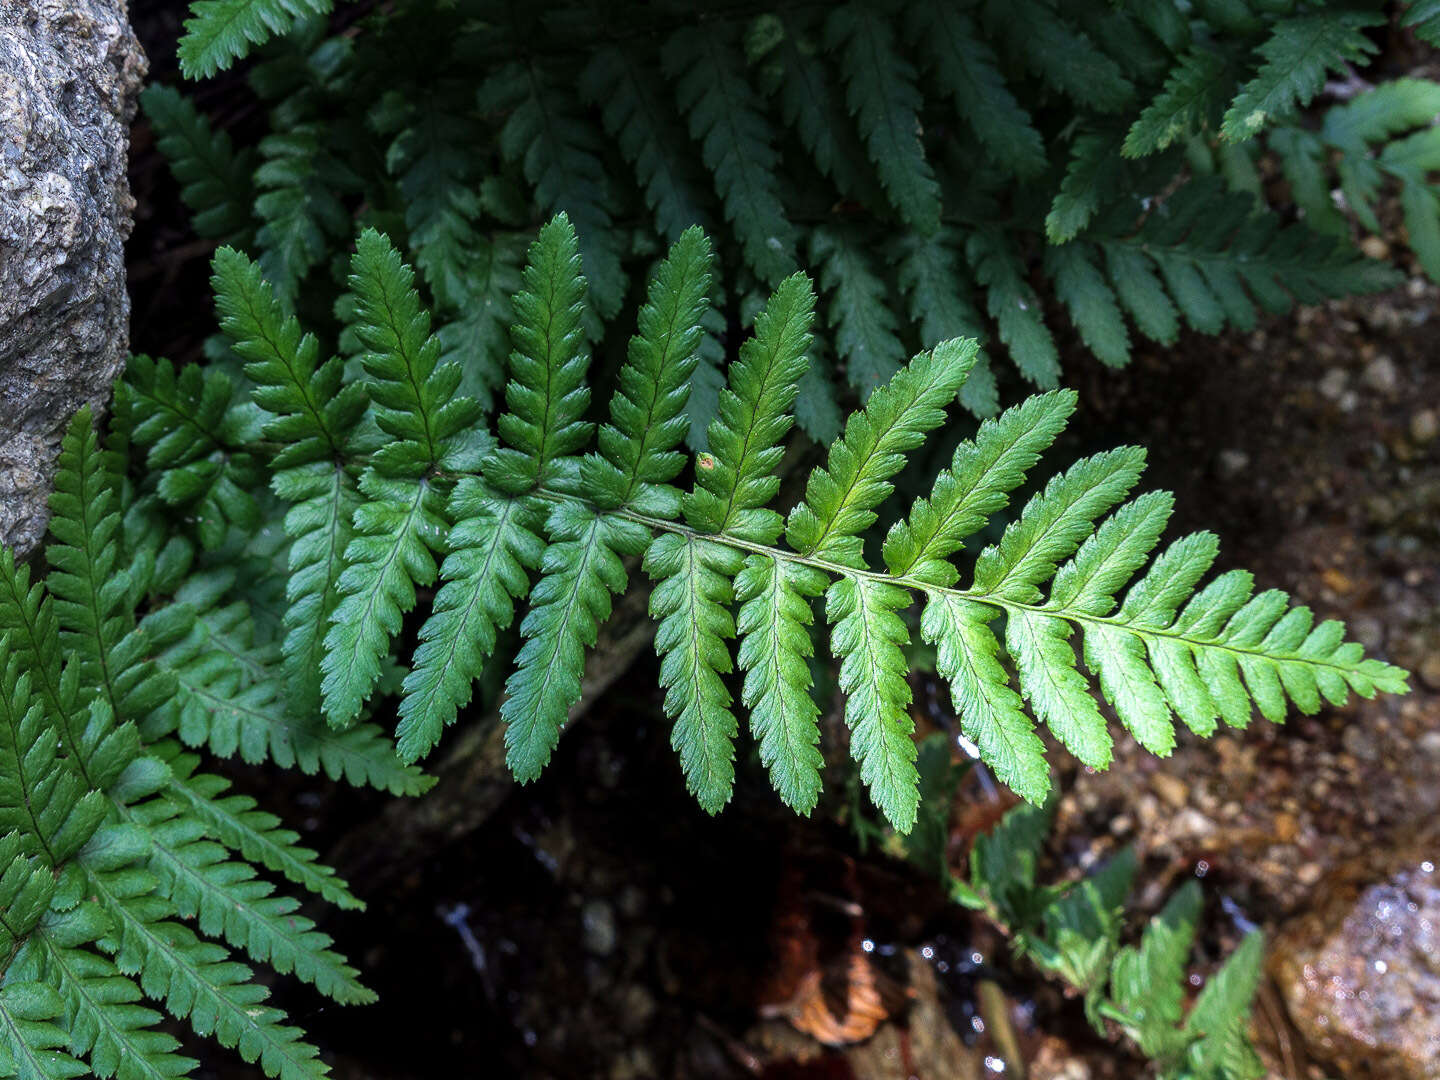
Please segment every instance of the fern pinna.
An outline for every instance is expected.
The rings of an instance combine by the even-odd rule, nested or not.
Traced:
[[[1137,861],[1132,851],[1123,851],[1085,878],[1068,885],[1042,883],[1036,875],[1051,820],[1047,809],[1023,804],[1010,810],[992,831],[975,839],[968,883],[946,873],[954,900],[984,913],[1008,934],[1012,951],[1083,995],[1087,1017],[1100,1035],[1107,1034],[1107,1022],[1118,1025],[1148,1060],[1159,1080],[1259,1080],[1266,1072],[1249,1040],[1250,1006],[1262,978],[1263,934],[1251,928],[1234,951],[1210,977],[1187,1011],[1188,964],[1200,921],[1202,898],[1199,883],[1192,879],[1176,891],[1148,924],[1136,944],[1121,946],[1126,901],[1135,883]]]
[[[1050,781],[1037,719],[1083,763],[1102,769],[1112,754],[1107,722],[1073,646],[1121,723],[1157,755],[1175,746],[1174,717],[1199,734],[1248,723],[1253,706],[1272,721],[1359,693],[1404,692],[1404,674],[1345,643],[1339,622],[1318,623],[1277,589],[1255,593],[1249,574],[1231,570],[1198,587],[1217,554],[1208,532],[1179,538],[1151,562],[1172,507],[1164,492],[1128,498],[1143,469],[1144,451],[1128,447],[1080,460],[1026,502],[995,543],[980,551],[968,586],[955,560],[971,537],[1008,502],[1076,407],[1069,391],[1042,394],[985,422],[874,550],[866,546],[907,454],[943,423],[977,357],[975,342],[947,341],[915,357],[853,414],[787,515],[774,509],[780,459],[812,341],[815,293],[803,274],[778,284],[731,367],[688,489],[676,485],[692,462],[680,449],[710,301],[712,249],[698,228],[685,231],[654,274],[604,423],[590,421],[585,283],[576,231],[562,214],[542,229],[523,275],[503,409],[491,435],[447,362],[415,293],[413,274],[382,234],[363,233],[352,261],[349,338],[363,348],[353,379],[286,315],[253,262],[228,248],[216,255],[215,283],[223,327],[246,364],[291,544],[279,660],[344,740],[381,685],[399,688],[399,757],[414,762],[438,744],[519,612],[519,646],[500,706],[510,767],[521,781],[540,775],[581,692],[586,650],[637,570],[649,578],[664,701],[685,780],[703,807],[716,812],[731,798],[741,710],[782,799],[803,814],[815,808],[821,789],[820,706],[810,692],[817,601],[839,669],[851,751],[874,801],[902,832],[914,823],[918,796],[906,654],[917,600],[919,637],[933,645],[965,732],[1000,778],[1030,801],[1044,801]],[[408,672],[386,677],[402,621],[425,587],[437,587]]]
[[[160,1025],[162,1010],[284,1080],[305,1080],[329,1075],[317,1052],[267,999],[242,957],[303,980],[338,1002],[368,1002],[375,996],[271,875],[343,907],[362,906],[339,878],[274,817],[209,773],[173,736],[218,752],[340,772],[399,791],[423,791],[424,777],[399,762],[376,728],[338,736],[313,718],[287,717],[276,701],[279,675],[245,601],[234,589],[236,550],[229,570],[205,568],[213,550],[260,520],[251,492],[257,466],[216,452],[217,440],[235,436],[223,380],[140,360],[118,400],[109,446],[100,443],[88,407],[77,413],[64,439],[55,484],[47,574],[38,582],[5,551],[0,557],[0,959],[0,1075],[34,1080],[85,1075],[141,1080],[192,1075],[196,1065]],[[128,437],[146,441],[163,479],[139,491],[124,480],[122,453]],[[192,508],[201,518],[195,542],[166,529],[163,508],[171,501]]]
[[[239,151],[173,88],[151,87],[143,101],[202,233],[253,252],[283,301],[324,317],[342,284],[343,253],[359,224],[383,228],[412,259],[434,307],[442,353],[462,365],[467,393],[486,406],[507,380],[502,361],[524,249],[534,228],[561,210],[577,225],[594,309],[585,326],[592,338],[622,309],[637,261],[697,224],[717,238],[716,307],[750,310],[798,268],[818,282],[817,319],[826,351],[807,369],[796,421],[819,443],[840,436],[840,400],[832,371],[864,397],[889,380],[912,352],[958,336],[985,339],[960,399],[978,417],[999,411],[1000,356],[1037,389],[1059,385],[1063,320],[1102,363],[1124,365],[1140,337],[1169,346],[1186,326],[1202,333],[1253,328],[1263,311],[1396,285],[1394,269],[1359,256],[1349,217],[1330,200],[1332,171],[1363,228],[1380,227],[1370,207],[1385,181],[1399,182],[1412,244],[1432,277],[1440,277],[1430,82],[1413,79],[1332,111],[1317,133],[1299,112],[1371,55],[1386,12],[1379,0],[1271,4],[1015,0],[854,0],[841,4],[498,3],[493,0],[398,0],[344,19],[344,32],[327,37],[332,0],[194,0],[179,60],[190,77],[207,76],[264,43],[249,82],[271,111],[270,134]],[[701,350],[689,445],[703,450],[721,380],[716,349]],[[1280,152],[1294,197],[1260,181],[1266,144]]]

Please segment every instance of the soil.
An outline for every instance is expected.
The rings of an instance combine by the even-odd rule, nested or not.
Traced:
[[[831,799],[809,820],[784,812],[754,760],[741,761],[735,802],[711,819],[683,792],[648,658],[570,733],[541,781],[516,791],[482,827],[373,896],[365,913],[313,912],[381,996],[375,1007],[340,1009],[285,979],[274,994],[347,1080],[512,1076],[545,1078],[977,1076],[995,1070],[1012,1035],[1035,1077],[1137,1077],[1141,1064],[1088,1032],[1079,1003],[1010,959],[996,930],[952,904],[925,873],[858,838],[839,769],[826,776]],[[1243,566],[1349,627],[1371,650],[1416,672],[1411,696],[1357,704],[1203,740],[1184,738],[1173,759],[1158,762],[1122,737],[1110,773],[1081,771],[1057,751],[1062,801],[1049,857],[1052,875],[1077,874],[1128,843],[1143,857],[1138,918],[1188,875],[1202,876],[1209,900],[1197,971],[1204,973],[1252,922],[1272,931],[1324,903],[1347,861],[1395,840],[1440,808],[1440,371],[1436,289],[1417,274],[1395,293],[1310,308],[1222,338],[1185,337],[1173,350],[1141,346],[1131,367],[1117,374],[1070,348],[1064,371],[1083,398],[1074,433],[1056,458],[1134,441],[1150,448],[1149,485],[1178,493],[1172,535],[1208,527],[1222,537],[1222,567]],[[131,246],[135,348],[193,360],[213,327],[205,267],[210,250],[187,232],[175,189],[142,122],[136,129],[133,184],[140,208]],[[379,800],[320,780],[220,765],[324,850]],[[860,1049],[830,1048],[796,1029],[812,975],[825,1002],[844,986],[856,943],[867,944],[882,991],[877,1034]],[[1270,986],[1257,1009],[1258,1039],[1275,1076],[1321,1077]],[[982,769],[973,769],[958,792],[951,845],[954,864],[1006,804]],[[178,26],[178,3],[136,13],[154,68],[164,78]],[[241,1080],[261,1074],[188,1037],[207,1077]],[[918,679],[916,701],[935,702],[942,727],[947,694]],[[203,91],[220,103],[230,82]]]

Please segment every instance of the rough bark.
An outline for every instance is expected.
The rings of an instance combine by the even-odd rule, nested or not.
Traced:
[[[128,350],[129,301],[126,292],[123,244],[130,231],[133,202],[127,181],[128,127],[147,66],[143,52],[129,25],[125,0],[0,0],[0,540],[24,555],[37,546],[48,519],[46,502],[61,434],[73,413],[84,403],[102,407]]]

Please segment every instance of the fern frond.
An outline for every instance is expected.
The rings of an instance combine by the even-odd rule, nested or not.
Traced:
[[[140,106],[155,132],[157,146],[181,187],[180,196],[191,212],[191,225],[197,235],[246,247],[255,229],[252,217],[254,153],[248,148],[237,154],[228,132],[214,130],[188,97],[173,88],[156,83],[147,87],[140,95]]]
[[[1126,133],[1122,151],[1126,157],[1141,157],[1159,152],[1174,144],[1217,124],[1223,110],[1232,98],[1235,77],[1224,55],[1211,49],[1196,47],[1180,56],[1159,94],[1145,107]]]
[[[686,116],[691,136],[700,144],[702,157],[724,206],[725,216],[735,230],[746,262],[762,280],[775,284],[794,268],[794,233],[780,197],[774,136],[759,99],[741,72],[735,50],[713,26],[703,29],[686,27],[676,31],[666,42],[662,54],[666,74],[675,81],[681,109]]]
[[[1414,0],[1407,7],[1401,19],[1401,25],[1412,29],[1416,36],[1433,45],[1440,44],[1440,4],[1435,0]]]
[[[894,30],[887,19],[864,2],[851,2],[830,12],[825,23],[826,46],[839,53],[846,80],[846,99],[892,206],[904,222],[922,233],[933,232],[940,224],[940,190],[921,143],[919,112],[923,99],[916,85],[916,71],[898,50]]]
[[[578,241],[567,217],[563,213],[543,228],[530,250],[530,260],[523,274],[526,289],[515,297],[517,324],[511,329],[516,346],[510,357],[511,380],[506,387],[507,410],[497,421],[498,434],[507,445],[496,451],[485,464],[486,479],[502,491],[516,495],[528,493],[536,484],[561,483],[574,478],[579,462],[574,455],[590,442],[593,426],[582,419],[589,404],[589,389],[583,384],[588,361],[581,328],[587,283],[581,269]]]
[[[1047,249],[1045,263],[1054,280],[1056,296],[1067,308],[1085,346],[1102,362],[1112,367],[1123,367],[1130,359],[1129,335],[1116,293],[1096,264],[1096,251],[1093,246],[1078,241]]]
[[[571,707],[580,700],[585,650],[595,644],[599,626],[611,613],[611,596],[624,592],[628,578],[621,556],[640,556],[650,539],[646,530],[635,523],[563,502],[552,510],[544,526],[550,541],[541,563],[542,576],[531,593],[531,609],[520,626],[524,642],[506,686],[507,697],[499,713],[506,726],[507,765],[521,783],[536,779],[551,756]]]
[[[826,467],[816,469],[807,480],[805,501],[791,511],[786,529],[787,541],[799,553],[832,566],[864,570],[860,534],[877,519],[874,510],[894,489],[889,479],[904,465],[904,455],[944,420],[944,411],[975,361],[976,346],[947,343],[919,356],[872,396],[865,409],[852,415],[841,440],[831,447]],[[914,820],[919,787],[908,707],[910,697],[903,647],[909,636],[897,614],[911,599],[902,588],[844,574],[827,592],[827,617],[833,626],[832,648],[842,661],[840,683],[848,695],[844,717],[852,732],[852,749],[875,801],[900,831],[908,831]]]
[[[683,233],[659,268],[638,318],[638,333],[631,339],[627,362],[621,367],[617,392],[611,400],[611,423],[600,426],[596,437],[601,453],[588,455],[581,463],[580,484],[597,504],[606,509],[628,508],[640,513],[673,519],[679,513],[680,493],[669,483],[685,465],[685,456],[677,450],[689,426],[685,411],[702,334],[701,320],[708,307],[711,256],[709,243],[697,227]]]
[[[1256,50],[1265,61],[1255,76],[1243,85],[1226,112],[1220,131],[1224,138],[1234,141],[1253,137],[1268,123],[1289,118],[1298,108],[1307,105],[1322,88],[1328,72],[1342,69],[1347,62],[1359,62],[1379,49],[1365,33],[1365,29],[1385,22],[1381,11],[1339,8],[1296,15],[1277,23],[1269,38]]]
[[[739,726],[730,707],[732,698],[721,677],[734,669],[727,641],[735,636],[735,624],[728,609],[734,600],[732,581],[742,559],[730,548],[673,534],[663,534],[650,543],[645,553],[644,569],[657,584],[650,597],[650,614],[658,621],[655,648],[661,659],[660,684],[666,691],[664,710],[675,722],[671,743],[679,755],[687,786],[704,810],[714,815],[729,801],[734,784],[733,742]]]
[[[312,921],[298,914],[298,902],[275,892],[274,885],[259,878],[256,869],[247,861],[232,861],[226,849],[206,837],[210,829],[205,821],[162,793],[161,797],[121,810],[121,819],[141,827],[149,839],[149,854],[144,863],[157,880],[157,891],[170,902],[181,919],[195,919],[202,934],[222,938],[258,963],[267,963],[281,974],[291,974],[315,986],[319,992],[342,1003],[371,1003],[376,996],[358,982],[358,973],[328,947],[332,939],[316,930]]]
[[[287,34],[298,19],[327,14],[332,10],[332,0],[194,0],[190,5],[191,17],[184,23],[185,31],[177,51],[182,70],[189,79],[209,77],[247,55],[251,48],[263,44],[273,36]]]
[[[59,866],[83,846],[105,818],[106,805],[100,793],[90,790],[68,757],[59,756],[61,743],[55,726],[39,699],[32,698],[29,672],[21,673],[19,658],[12,653],[7,638],[0,637],[0,732],[0,834],[14,834],[26,855],[42,855],[51,866]]]
[[[1047,240],[1052,245],[1064,245],[1084,230],[1102,206],[1102,200],[1123,189],[1118,182],[1122,162],[1119,155],[1122,131],[1117,128],[1100,128],[1081,131],[1072,142],[1069,161],[1045,222]],[[1047,254],[1056,251],[1058,247],[1047,248]]]
[[[259,262],[277,293],[292,305],[298,295],[300,283],[326,259],[335,243],[342,237],[348,239],[353,221],[341,195],[357,190],[361,182],[348,165],[330,151],[329,131],[317,120],[293,121],[260,141],[259,150],[262,161],[254,175],[258,195],[253,206],[260,223],[255,240]]]
[[[819,285],[832,299],[828,306],[830,322],[835,329],[835,347],[845,361],[848,381],[865,397],[888,380],[899,370],[905,356],[884,280],[879,276],[861,238],[850,229],[821,226],[811,232],[809,247],[810,261],[819,267]]]
[[[158,1080],[189,1075],[198,1063],[176,1053],[180,1043],[170,1035],[155,1029],[163,1018],[158,1012],[137,1003],[143,998],[140,989],[106,957],[90,948],[109,929],[110,919],[97,901],[86,899],[71,907],[53,905],[7,972],[7,981],[29,979],[52,986],[64,1002],[63,1023],[70,1053],[87,1058],[91,1074],[123,1080]],[[59,890],[71,895],[84,886],[72,867]]]
[[[896,240],[891,257],[899,289],[905,297],[909,314],[918,331],[922,348],[930,349],[942,341],[958,338],[982,339],[984,335],[983,319],[973,305],[969,283],[961,273],[957,233],[943,227],[929,237],[906,236]],[[982,351],[960,391],[960,401],[965,408],[980,417],[993,416],[998,410],[998,398],[994,376]]]
[[[75,414],[63,439],[51,501],[48,589],[54,596],[61,646],[72,654],[81,686],[106,701],[119,717],[140,719],[171,692],[167,681],[146,658],[147,642],[134,630],[132,584],[126,570],[119,566],[120,551],[117,536],[121,524],[114,493],[120,488],[116,463],[100,447],[87,405]],[[59,718],[68,749],[78,757],[78,710],[65,707]]]
[[[234,575],[213,574],[192,576],[176,593],[174,603],[146,617],[142,627],[157,650],[156,663],[175,677],[176,693],[144,722],[148,738],[175,732],[189,747],[202,745],[223,758],[237,755],[252,765],[268,759],[285,768],[297,767],[310,776],[322,771],[333,780],[343,779],[356,786],[373,786],[397,795],[415,795],[427,788],[429,781],[417,770],[400,762],[389,737],[373,724],[362,724],[337,732],[312,714],[297,715],[285,707],[281,675],[273,667],[275,646],[258,646],[250,607],[238,600],[219,606]]]
[[[537,203],[548,214],[562,213],[577,226],[596,307],[604,318],[614,317],[623,302],[627,281],[621,267],[622,233],[612,224],[612,202],[598,138],[593,128],[579,118],[579,108],[568,88],[532,63],[511,63],[488,77],[479,89],[481,110],[511,109],[500,136],[500,146],[507,159],[518,162],[535,189]]]
[[[443,497],[427,479],[390,479],[369,470],[360,480],[359,491],[368,499],[355,510],[354,535],[345,549],[345,567],[337,583],[339,596],[324,643],[321,689],[324,711],[332,725],[343,729],[356,719],[380,675],[382,661],[394,636],[399,632],[403,615],[416,604],[416,586],[432,585],[438,572],[433,552],[442,548],[446,528]]]
[[[147,997],[163,1002],[170,1015],[186,1020],[197,1034],[214,1037],[221,1045],[234,1049],[248,1062],[259,1062],[267,1075],[282,1080],[318,1080],[330,1074],[314,1047],[302,1040],[300,1031],[283,1023],[284,1013],[263,1003],[268,993],[251,979],[250,969],[233,959],[223,946],[199,939],[189,928],[171,920],[173,908],[153,892],[155,880],[147,871],[121,868],[93,858],[86,867],[87,892],[98,899],[113,923],[99,944],[114,955],[116,967],[123,973],[136,976]]]
[[[974,342],[946,342],[918,356],[886,385],[874,393],[864,409],[851,415],[842,439],[831,447],[825,468],[817,468],[807,480],[805,500],[789,514],[785,534],[791,546],[805,556],[863,570],[860,534],[877,520],[874,510],[894,489],[889,479],[904,465],[904,454],[921,444],[926,433],[943,423],[945,409],[975,362],[977,348]]]
[[[1027,113],[1007,87],[996,56],[971,17],[948,5],[917,4],[910,7],[907,14],[908,36],[926,58],[930,77],[952,102],[957,114],[965,118],[988,153],[1023,179],[1043,172],[1048,164],[1043,140]]]
[[[245,373],[256,383],[252,399],[274,417],[266,422],[263,433],[283,445],[271,460],[276,493],[293,504],[284,519],[285,532],[291,539],[284,647],[286,683],[297,713],[311,712],[320,702],[320,669],[330,617],[339,599],[338,584],[351,534],[351,520],[359,499],[345,462],[368,400],[363,383],[342,384],[344,363],[337,357],[320,363],[318,342],[287,315],[254,262],[226,247],[215,256],[213,282],[222,328],[246,363]]]
[[[580,76],[580,91],[589,103],[600,106],[605,129],[634,168],[661,237],[673,244],[689,227],[709,224],[704,182],[683,150],[688,140],[659,75],[636,49],[609,45],[596,52]]]
[[[137,355],[130,358],[124,381],[117,386],[118,409],[128,409],[131,443],[148,448],[145,462],[158,479],[155,490],[167,505],[184,508],[195,521],[201,545],[207,550],[217,550],[225,541],[232,524],[247,534],[259,526],[260,512],[251,491],[259,482],[259,464],[253,455],[238,448],[244,446],[246,411],[232,407],[233,386],[224,373],[189,364],[177,373],[170,362]]]
[[[868,196],[877,185],[862,166],[868,157],[842,101],[842,95],[823,59],[823,49],[794,13],[781,11],[756,17],[745,38],[746,51],[765,93],[776,100],[784,122],[824,176],[831,177],[841,192],[850,197]],[[876,191],[877,203],[884,195]]]
[[[1012,360],[1023,376],[1042,389],[1057,385],[1059,374],[1059,358],[1053,337],[1043,321],[1040,301],[1025,279],[1023,263],[998,230],[980,229],[972,233],[967,240],[966,255],[979,283],[986,287],[986,310],[995,321],[1001,341],[1008,347]]]
[[[177,745],[167,741],[155,745],[156,754],[168,764],[171,773],[163,787],[163,795],[187,816],[204,824],[207,833],[233,851],[342,908],[363,908],[364,904],[355,897],[330,867],[319,863],[317,853],[299,844],[299,834],[282,827],[278,817],[257,809],[253,798],[236,794],[225,795],[230,782],[214,775],[194,772],[199,760],[195,756],[182,753]]]
[[[1117,63],[1108,56],[1087,36],[1062,16],[1058,6],[1048,0],[987,0],[983,12],[985,23],[997,37],[1005,39],[1011,53],[1034,73],[1064,95],[1101,112],[1116,112],[1126,107],[1134,95],[1134,86]]]
[[[1186,966],[1197,929],[1202,902],[1199,884],[1190,880],[1171,896],[1160,913],[1147,924],[1138,947],[1121,948],[1112,962],[1111,993],[1116,1004],[1132,1019],[1125,1027],[1147,1056],[1158,1059],[1172,1056],[1183,1044],[1183,1035],[1178,1026],[1182,1018]]]
[[[432,613],[421,628],[412,671],[405,677],[397,736],[397,752],[406,763],[418,760],[437,744],[445,726],[453,723],[457,709],[470,700],[473,682],[496,647],[497,632],[511,625],[515,600],[523,597],[530,589],[529,571],[540,569],[545,543],[538,533],[544,513],[543,507],[529,497],[510,497],[494,494],[478,479],[466,478],[457,485],[448,504],[449,517],[455,521],[446,541],[447,554],[439,574],[444,583],[436,597]]]

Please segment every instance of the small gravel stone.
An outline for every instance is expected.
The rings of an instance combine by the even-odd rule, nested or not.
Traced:
[[[1321,395],[1329,400],[1337,401],[1347,388],[1349,377],[1348,372],[1341,368],[1330,368],[1319,381],[1318,388]]]
[[[1434,408],[1427,408],[1414,413],[1411,418],[1409,428],[1411,438],[1416,444],[1425,445],[1435,440],[1440,434],[1440,416]]]
[[[1392,358],[1384,354],[1375,357],[1365,368],[1361,377],[1364,384],[1371,389],[1379,393],[1388,395],[1394,393],[1398,386],[1398,371]]]
[[[1220,476],[1228,478],[1237,476],[1248,469],[1251,460],[1249,454],[1242,450],[1236,449],[1223,449],[1216,456],[1216,466]]]
[[[607,901],[597,899],[588,901],[581,908],[582,936],[583,944],[587,951],[600,956],[607,956],[614,951],[617,941],[617,933],[613,909]]]

